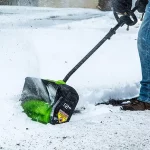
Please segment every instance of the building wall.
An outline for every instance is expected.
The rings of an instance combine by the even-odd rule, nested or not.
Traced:
[[[18,0],[9,0],[9,5],[17,5],[18,4]]]
[[[8,5],[9,4],[9,0],[0,0],[0,5]]]
[[[17,5],[18,4],[18,0],[0,0],[0,5]]]
[[[18,1],[18,5],[23,6],[38,6],[38,1],[40,0],[16,0]]]
[[[0,5],[13,5],[28,6],[32,6],[47,7],[52,7],[65,8],[74,7],[89,8],[96,8],[97,4],[98,4],[98,0],[0,0]]]
[[[98,4],[98,0],[39,0],[38,6],[45,7],[63,7],[61,8],[68,7],[74,7],[89,8],[96,8],[96,7]]]

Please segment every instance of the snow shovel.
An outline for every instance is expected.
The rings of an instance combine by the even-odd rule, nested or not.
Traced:
[[[68,85],[66,83],[73,73],[91,56],[106,40],[110,39],[112,35],[114,35],[117,29],[125,24],[124,20],[124,16],[118,17],[117,13],[114,13],[115,16],[118,22],[118,23],[115,27],[110,29],[110,30],[102,40],[84,57],[71,71],[67,74],[63,80],[56,81],[43,79],[28,77],[26,77],[22,93],[20,100],[21,100],[21,104],[25,113],[33,120],[39,122],[46,124],[49,123],[54,124],[52,125],[64,123],[69,121],[73,113],[78,102],[79,98],[78,94],[75,89]],[[137,9],[135,8],[130,12],[130,17],[131,15],[132,19],[130,22],[130,26],[136,24],[137,20],[136,15],[135,17],[134,11]]]

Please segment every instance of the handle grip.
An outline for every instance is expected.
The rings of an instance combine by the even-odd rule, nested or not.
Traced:
[[[119,17],[117,12],[113,12],[116,19],[119,24],[120,20],[124,25],[126,23],[125,20],[128,19],[128,21],[127,25],[132,26],[136,24],[138,20],[137,19],[136,15],[134,13],[137,9],[137,7],[134,7],[130,12],[129,10],[127,14],[120,17]]]

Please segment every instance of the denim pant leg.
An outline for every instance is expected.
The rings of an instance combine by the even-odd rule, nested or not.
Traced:
[[[144,19],[139,31],[138,38],[138,49],[141,63],[142,75],[141,87],[140,91],[139,100],[141,101],[150,103],[150,0],[146,8],[146,11]]]

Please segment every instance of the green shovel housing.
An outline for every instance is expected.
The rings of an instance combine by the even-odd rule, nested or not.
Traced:
[[[66,122],[68,122],[70,119],[77,104],[79,97],[76,91],[71,87],[65,84],[65,82],[60,80],[61,81],[56,81],[45,80],[36,78],[26,77],[25,82],[23,90],[21,97],[21,104],[24,111],[27,115],[29,117],[33,120],[36,121],[46,124],[49,123],[54,124],[58,124]]]

